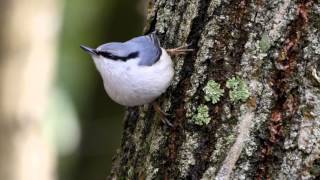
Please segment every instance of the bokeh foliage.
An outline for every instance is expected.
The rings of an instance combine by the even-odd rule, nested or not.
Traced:
[[[59,50],[59,62],[57,68],[56,88],[65,93],[72,102],[78,115],[81,129],[81,138],[79,148],[73,154],[68,154],[60,155],[59,168],[59,179],[65,180],[78,179],[105,179],[110,170],[112,157],[120,143],[122,119],[124,108],[112,102],[108,97],[104,91],[102,81],[96,70],[90,57],[79,48],[80,43],[93,47],[95,47],[103,43],[113,41],[124,41],[138,35],[142,35],[142,29],[143,17],[142,8],[138,9],[141,2],[137,0],[95,0],[91,1],[79,0],[65,0],[62,28],[61,32]]]

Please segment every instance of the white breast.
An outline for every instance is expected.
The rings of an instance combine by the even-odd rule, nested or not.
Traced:
[[[174,73],[172,61],[170,57],[164,49],[162,49],[162,54],[160,58],[154,65],[150,66],[144,66],[138,65],[139,60],[137,59],[126,61],[128,62],[110,60],[100,57],[93,57],[95,64],[103,79],[105,89],[110,98],[116,102],[122,105],[127,106],[134,106],[146,104],[151,102],[164,93],[169,86],[173,77]]]

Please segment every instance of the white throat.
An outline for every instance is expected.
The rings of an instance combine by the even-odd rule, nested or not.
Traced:
[[[169,86],[174,74],[174,71],[172,61],[170,57],[164,49],[162,49],[162,54],[159,60],[154,64],[150,66],[144,66],[138,65],[139,57],[125,62],[120,60],[115,61],[115,60],[108,59],[101,56],[93,56],[94,61],[96,66],[102,77],[105,89],[110,98],[116,102],[122,105],[127,106],[135,106],[150,103],[163,93],[164,93]]]

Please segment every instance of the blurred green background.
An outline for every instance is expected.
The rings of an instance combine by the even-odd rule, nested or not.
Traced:
[[[91,57],[80,49],[78,45],[83,44],[92,47],[96,47],[104,43],[112,41],[125,41],[131,38],[142,34],[144,16],[143,2],[136,0],[94,0],[90,1],[80,0],[64,0],[63,21],[59,36],[58,61],[55,84],[48,112],[52,114],[52,122],[55,122],[56,142],[59,150],[58,173],[60,180],[73,180],[104,179],[110,173],[112,158],[119,147],[122,132],[123,116],[125,108],[116,104],[109,99],[104,90],[102,81],[94,66]]]
[[[120,106],[111,101],[105,92],[101,78],[94,65],[92,58],[80,48],[81,44],[91,47],[96,47],[106,42],[124,41],[143,34],[142,30],[145,20],[146,1],[142,0],[40,0],[0,0],[0,161],[0,180],[93,180],[106,179],[110,172],[112,163],[112,159],[120,145],[125,107]]]

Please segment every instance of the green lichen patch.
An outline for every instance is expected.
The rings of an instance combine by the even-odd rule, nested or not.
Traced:
[[[203,90],[205,93],[205,97],[204,97],[206,101],[211,101],[213,105],[214,104],[217,103],[220,99],[221,96],[223,96],[224,90],[220,88],[220,84],[219,84],[216,82],[212,80],[209,80],[207,84],[203,89]]]
[[[197,109],[197,113],[192,119],[195,124],[200,125],[205,125],[209,124],[209,123],[211,119],[209,115],[209,108],[205,105],[200,105]]]
[[[267,34],[263,34],[259,43],[259,46],[262,52],[267,52],[271,46],[270,38],[269,38]]]
[[[231,89],[234,89],[239,87],[239,84],[240,82],[238,78],[233,77],[233,78],[227,80],[226,86]]]
[[[230,79],[229,78],[226,84],[226,86],[230,89],[229,94],[230,99],[234,102],[237,102],[241,101],[243,102],[247,100],[250,95],[250,93],[248,87],[244,81],[238,77],[234,77]]]

